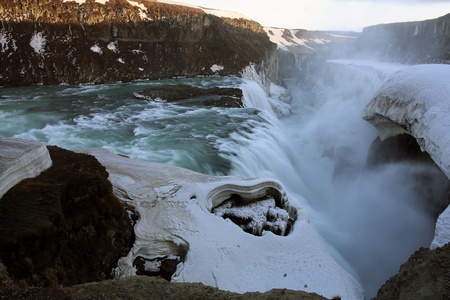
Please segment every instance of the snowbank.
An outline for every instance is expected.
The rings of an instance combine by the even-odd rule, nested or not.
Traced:
[[[252,291],[266,291],[276,288],[285,288],[317,293],[330,298],[338,295],[344,299],[364,299],[363,291],[358,282],[338,265],[325,250],[310,226],[308,217],[297,201],[289,196],[278,181],[268,179],[231,177],[215,177],[201,174],[177,167],[135,160],[116,155],[105,149],[86,149],[77,151],[94,155],[108,171],[116,195],[127,204],[135,208],[140,217],[135,227],[136,241],[128,256],[120,260],[116,274],[120,277],[134,275],[136,270],[133,266],[134,259],[139,256],[148,259],[163,257],[176,257],[183,253],[185,257],[171,278],[174,282],[199,282],[222,289],[241,293]],[[229,219],[225,219],[212,213],[213,209],[228,199],[239,199],[245,203],[259,201],[269,194],[287,211],[289,217],[296,220],[288,236],[280,236],[264,230],[260,236],[248,233]]]
[[[390,76],[380,89],[375,97],[366,107],[363,113],[363,117],[377,128],[381,139],[401,133],[407,133],[415,137],[422,150],[427,152],[444,173],[450,179],[450,157],[449,153],[450,145],[450,65],[416,65],[399,71]]]
[[[29,178],[33,178],[37,176],[42,172],[49,168],[52,164],[51,158],[47,149],[43,144],[33,141],[18,139],[0,139],[0,198],[11,188],[24,179]]]
[[[367,105],[363,113],[363,117],[377,128],[381,139],[401,133],[408,133],[416,139],[422,150],[427,152],[448,178],[450,179],[450,65],[418,65],[403,69],[393,74],[385,83],[378,92],[377,96]],[[450,241],[450,210],[448,207],[440,216],[436,224],[435,237],[430,248],[441,247]]]

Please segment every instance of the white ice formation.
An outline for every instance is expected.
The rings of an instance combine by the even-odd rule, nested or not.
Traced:
[[[0,141],[0,198],[10,189],[23,180],[27,178],[33,178],[37,176],[42,172],[49,168],[52,164],[51,158],[47,149],[43,144],[38,142],[14,138],[2,138]]]
[[[423,151],[427,152],[448,178],[450,178],[450,65],[418,65],[403,69],[393,74],[378,91],[377,95],[366,107],[363,114],[365,119],[377,128],[379,135],[382,139],[406,132],[415,138]],[[449,207],[440,215],[436,224],[435,237],[430,248],[441,247],[450,241],[450,208]]]
[[[199,282],[222,289],[242,293],[250,291],[267,291],[277,287],[314,292],[330,298],[338,295],[344,299],[364,299],[361,285],[331,258],[311,228],[308,217],[297,201],[289,196],[280,183],[271,179],[211,176],[172,166],[135,160],[117,155],[106,149],[84,149],[76,151],[94,155],[109,172],[115,195],[140,216],[135,226],[136,242],[127,257],[122,258],[116,271],[118,277],[135,275],[136,271],[132,263],[137,259],[144,258],[145,270],[151,272],[159,268],[161,258],[181,259],[171,280],[175,282]],[[234,209],[238,217],[258,220],[258,211],[267,214],[265,223],[272,223],[267,227],[285,230],[285,236],[273,234],[256,225],[261,231],[261,237],[248,233],[232,221],[212,213],[216,207],[220,215],[221,204],[229,200],[238,201]],[[287,226],[288,219],[295,220],[292,226]],[[239,207],[244,209],[239,213]]]

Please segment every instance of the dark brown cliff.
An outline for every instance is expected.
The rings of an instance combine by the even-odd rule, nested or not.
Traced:
[[[250,20],[220,18],[206,13],[201,9],[142,0],[129,1],[123,0],[111,0],[103,4],[90,0],[84,3],[43,0],[7,0],[0,3],[0,86],[15,86],[37,84],[84,83],[104,83],[133,80],[170,78],[182,76],[215,75],[238,75],[249,63],[270,65],[275,59],[276,46],[270,42],[261,25]]]

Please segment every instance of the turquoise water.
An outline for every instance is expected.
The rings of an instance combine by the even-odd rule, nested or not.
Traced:
[[[199,106],[185,106],[181,103],[153,102],[134,98],[133,93],[152,86],[184,83],[206,88],[214,86],[240,86],[244,81],[235,77],[214,78],[182,79],[101,85],[60,86],[41,86],[0,89],[0,137],[15,137],[36,140],[48,145],[55,145],[68,149],[105,147],[117,153],[138,159],[170,164],[209,174],[220,175],[228,174],[231,168],[230,161],[223,156],[235,155],[231,146],[221,150],[221,145],[233,143],[232,135],[246,134],[259,127],[268,125],[257,109],[250,108],[206,108]]]
[[[310,79],[314,86],[297,85],[295,78],[286,81],[293,96],[291,116],[279,118],[270,110],[270,100],[256,83],[233,77],[219,77],[121,83],[105,85],[41,86],[0,89],[0,137],[16,137],[35,140],[67,149],[101,147],[138,159],[174,165],[211,175],[235,175],[276,178],[282,182],[291,195],[298,199],[308,212],[313,227],[333,257],[362,283],[369,297],[375,296],[377,289],[420,247],[429,245],[433,236],[434,221],[413,204],[420,200],[410,178],[423,171],[412,165],[394,164],[375,170],[366,170],[365,163],[370,144],[376,136],[376,130],[361,118],[362,110],[391,71],[382,66],[333,65],[323,74]],[[247,108],[208,108],[180,103],[154,102],[134,98],[133,93],[152,86],[179,83],[189,84],[201,87],[241,87],[247,97]]]

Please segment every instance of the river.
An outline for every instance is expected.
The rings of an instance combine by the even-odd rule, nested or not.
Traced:
[[[334,258],[362,283],[369,297],[374,296],[379,287],[391,276],[398,272],[398,268],[416,250],[422,246],[428,247],[433,237],[435,220],[414,205],[419,200],[410,177],[421,171],[419,166],[401,163],[387,165],[382,168],[368,169],[365,165],[369,148],[376,135],[376,130],[361,118],[361,112],[386,77],[403,66],[368,62],[332,61],[313,72],[307,80],[285,79],[293,98],[290,115],[278,118],[271,108],[270,100],[256,82],[234,77],[216,77],[133,82],[104,85],[82,85],[38,86],[0,89],[0,136],[26,138],[68,149],[104,147],[132,158],[174,165],[213,175],[235,175],[278,178],[291,194],[301,202],[310,216],[313,227]],[[135,98],[133,93],[152,86],[181,83],[202,87],[241,87],[244,93],[246,108],[208,108],[180,103],[153,102]]]

